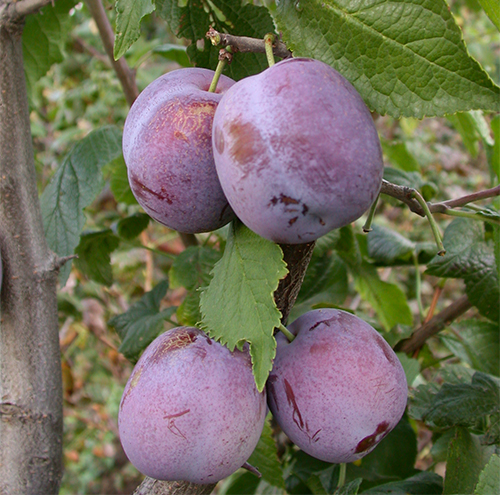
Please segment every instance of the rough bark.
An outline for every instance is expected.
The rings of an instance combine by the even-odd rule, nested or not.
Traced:
[[[57,273],[55,256],[47,249],[38,199],[23,62],[21,38],[24,17],[18,13],[35,10],[35,2],[5,2],[0,0],[0,245],[3,269],[3,276],[0,301],[0,495],[58,493],[62,472],[62,393],[56,293]]]

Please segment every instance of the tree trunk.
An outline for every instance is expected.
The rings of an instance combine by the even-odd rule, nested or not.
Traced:
[[[0,246],[3,274],[0,297],[0,495],[38,494],[58,493],[62,472],[62,388],[56,291],[57,277],[57,258],[47,248],[43,227],[37,190],[22,53],[22,32],[23,16],[8,16],[8,9],[22,8],[23,3],[0,2]]]

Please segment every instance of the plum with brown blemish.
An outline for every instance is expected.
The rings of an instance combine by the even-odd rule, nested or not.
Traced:
[[[305,452],[321,460],[334,463],[345,463],[354,461],[366,455],[397,425],[405,410],[407,399],[407,383],[403,369],[393,350],[375,329],[358,317],[347,312],[334,309],[312,310],[298,318],[288,328],[295,338],[291,343],[281,334],[277,335],[277,353],[267,385],[269,408],[286,435]]]
[[[230,475],[245,463],[255,448],[262,431],[267,409],[265,392],[259,393],[255,385],[249,352],[230,351],[198,329],[190,327],[179,327],[162,334],[147,348],[136,365],[125,388],[120,405],[118,422],[120,439],[127,456],[140,472],[155,479],[185,481],[196,483],[214,483]]]
[[[172,71],[155,80],[144,89],[134,103],[126,119],[123,136],[123,154],[127,166],[129,182],[133,193],[139,203],[150,216],[159,222],[175,230],[186,233],[208,232],[220,228],[235,217],[221,188],[215,168],[211,142],[213,117],[218,103],[225,91],[234,84],[233,80],[222,75],[219,80],[216,92],[207,92],[215,72],[207,69],[197,68],[186,68]]]
[[[215,113],[213,129],[213,145],[216,168],[225,194],[236,215],[251,229],[260,235],[275,242],[293,244],[310,242],[331,231],[353,222],[368,210],[378,195],[382,182],[383,162],[379,139],[370,112],[360,96],[349,82],[331,67],[317,60],[297,58],[282,61],[259,74],[240,80],[225,93]]]

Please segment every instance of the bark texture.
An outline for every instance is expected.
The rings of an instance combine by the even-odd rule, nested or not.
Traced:
[[[0,495],[49,494],[58,492],[62,473],[62,393],[56,293],[57,273],[55,256],[47,249],[38,199],[22,53],[22,32],[23,18],[15,9],[17,4],[0,0],[0,246],[3,273],[0,297]],[[33,9],[32,1],[26,8]],[[8,15],[10,6],[14,15]],[[17,7],[21,7],[24,2],[18,2]]]

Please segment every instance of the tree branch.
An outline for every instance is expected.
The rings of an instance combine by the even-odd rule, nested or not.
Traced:
[[[15,1],[5,2],[0,4],[0,19],[5,19],[11,22],[22,22],[27,15],[34,14],[47,5],[54,2],[54,0],[21,0],[19,1]]]
[[[472,305],[466,295],[464,295],[436,315],[417,329],[415,331],[410,338],[400,341],[395,347],[395,351],[410,354],[420,349],[428,339],[442,330],[457,318],[470,309]]]
[[[230,46],[237,51],[242,52],[265,53],[265,44],[264,39],[260,39],[241,36],[235,36],[225,33],[221,33],[210,27],[210,28],[206,35],[211,41],[213,45],[223,47]],[[273,54],[281,58],[287,58],[292,56],[292,54],[283,42],[278,41],[273,44]]]
[[[135,80],[135,74],[129,67],[123,56],[117,60],[114,59],[114,32],[107,16],[101,0],[86,0],[86,4],[98,28],[104,47],[123,89],[127,101],[130,107],[137,97],[139,93]]]

